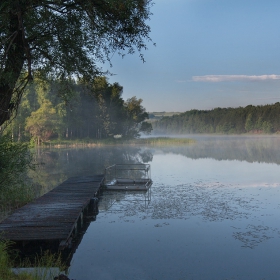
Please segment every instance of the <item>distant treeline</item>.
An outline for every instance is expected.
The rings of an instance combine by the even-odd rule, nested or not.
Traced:
[[[255,106],[250,105],[245,107],[233,108],[216,108],[212,110],[193,110],[187,111],[178,115],[174,115],[170,117],[165,117],[153,123],[153,132],[160,134],[172,134],[207,133],[233,134],[252,133],[280,133],[280,103],[278,102],[272,105]]]
[[[5,130],[5,133],[11,135],[14,140],[19,140],[28,141],[32,139],[39,144],[43,141],[47,141],[51,139],[81,139],[85,138],[98,139],[103,139],[119,135],[129,139],[138,137],[140,133],[145,132],[149,133],[152,129],[152,125],[144,120],[148,119],[148,114],[142,104],[142,100],[133,97],[125,101],[122,97],[123,88],[117,83],[109,84],[105,77],[98,77],[90,88],[81,82],[70,81],[66,84],[59,81],[47,82],[36,79],[27,89],[23,97],[16,116],[11,123]]]
[[[168,112],[162,111],[164,112],[149,112],[149,116],[150,122],[153,122],[158,120],[162,118],[163,117],[167,117],[172,116],[178,114],[180,114],[180,112]]]
[[[234,160],[250,162],[267,163],[274,163],[280,166],[280,151],[279,147],[280,143],[280,137],[276,136],[259,136],[255,135],[245,136],[221,136],[217,137],[208,135],[208,137],[197,139],[198,145],[165,146],[167,147],[162,146],[160,149],[166,153],[171,153],[185,156],[192,159],[202,159],[211,158],[219,161],[224,160]]]

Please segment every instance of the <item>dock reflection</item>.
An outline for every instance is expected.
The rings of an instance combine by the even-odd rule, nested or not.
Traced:
[[[138,206],[142,206],[142,208],[147,209],[151,201],[152,193],[152,188],[151,186],[148,190],[144,191],[111,191],[113,190],[108,191],[104,190],[101,195],[100,197],[99,206],[99,210],[108,212],[113,211],[113,212],[118,211],[118,210],[122,212],[123,208],[122,206],[124,202],[126,205],[133,204],[137,204]]]

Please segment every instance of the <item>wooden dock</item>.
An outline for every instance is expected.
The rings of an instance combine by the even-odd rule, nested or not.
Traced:
[[[135,179],[137,180],[129,179],[118,179],[116,180],[111,181],[113,182],[105,183],[104,185],[104,189],[107,190],[115,190],[134,191],[146,191],[150,188],[152,184],[152,180],[150,179]]]
[[[59,247],[62,249],[68,246],[72,238],[76,235],[78,228],[82,226],[84,214],[88,211],[91,204],[95,199],[104,179],[104,175],[98,175],[94,176],[87,176],[70,178],[49,192],[30,203],[18,209],[10,216],[0,223],[0,236],[12,241],[25,243],[35,241],[59,241]]]

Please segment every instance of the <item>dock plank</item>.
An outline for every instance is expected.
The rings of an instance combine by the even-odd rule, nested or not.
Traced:
[[[70,178],[49,192],[30,203],[18,209],[12,214],[0,223],[0,236],[13,241],[38,241],[55,240],[64,241],[70,238],[78,220],[83,212],[90,202],[91,198],[95,197],[99,190],[104,177],[103,175],[97,175],[93,176],[87,176]]]

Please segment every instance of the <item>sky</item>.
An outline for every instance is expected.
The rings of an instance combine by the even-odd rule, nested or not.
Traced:
[[[151,28],[151,37],[156,46],[148,43],[148,50],[143,52],[146,63],[142,62],[137,53],[122,58],[116,54],[112,59],[113,68],[108,69],[116,75],[109,77],[109,83],[117,82],[124,87],[123,96],[125,100],[134,96],[143,99],[143,105],[148,112],[184,112],[191,109],[208,110],[219,107],[232,107],[273,104],[280,101],[280,0],[154,0],[154,5],[151,9],[153,15],[148,23]]]

